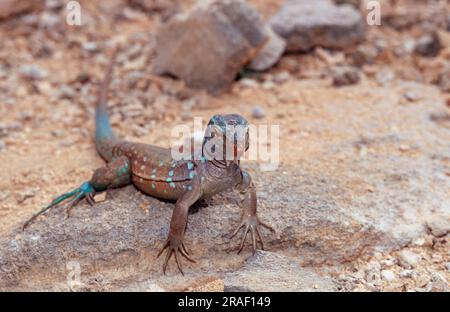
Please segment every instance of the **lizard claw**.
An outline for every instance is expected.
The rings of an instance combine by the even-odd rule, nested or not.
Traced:
[[[31,224],[35,219],[48,210],[53,207],[57,205],[67,199],[73,197],[73,198],[69,204],[67,212],[70,217],[70,209],[74,207],[77,204],[85,197],[90,204],[94,202],[93,199],[93,195],[95,194],[95,190],[89,182],[84,182],[80,187],[73,190],[69,192],[63,194],[54,199],[50,204],[42,209],[37,213],[33,215],[30,219],[25,222],[21,230],[25,230],[27,226]]]
[[[231,235],[230,239],[234,237],[238,233],[240,229],[244,227],[244,230],[241,242],[239,247],[238,254],[242,251],[248,233],[250,233],[252,243],[253,255],[256,251],[257,247],[257,242],[256,235],[261,245],[262,250],[264,250],[264,244],[260,230],[260,226],[264,227],[268,229],[272,232],[276,231],[270,226],[264,223],[258,219],[256,215],[251,215],[253,216],[248,216],[244,217],[240,224],[236,228],[232,235]]]
[[[175,255],[175,260],[178,268],[181,274],[184,276],[184,273],[182,269],[181,263],[179,257],[179,253],[189,261],[193,263],[196,263],[196,261],[190,257],[189,253],[184,243],[179,241],[180,240],[172,240],[168,239],[165,243],[161,250],[159,252],[157,256],[157,258],[159,258],[163,252],[167,249],[163,267],[163,272],[165,276],[166,272],[166,271],[168,263],[172,256],[173,255]]]

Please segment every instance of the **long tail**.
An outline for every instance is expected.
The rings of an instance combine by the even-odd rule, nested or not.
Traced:
[[[108,161],[112,160],[112,148],[118,141],[112,129],[107,111],[107,101],[108,89],[112,79],[113,70],[115,63],[116,56],[118,52],[119,48],[117,47],[113,52],[110,63],[108,67],[104,78],[100,86],[96,105],[95,124],[96,122],[95,142],[96,148],[101,157]]]

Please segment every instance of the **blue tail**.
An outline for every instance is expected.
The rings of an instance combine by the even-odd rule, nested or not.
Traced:
[[[117,142],[117,139],[112,129],[107,111],[107,99],[108,89],[111,82],[113,69],[118,48],[114,50],[114,51],[104,79],[101,84],[99,91],[98,98],[96,106],[96,113],[95,120],[96,126],[95,139],[95,143],[97,150],[101,157],[108,161],[112,160],[112,149]]]

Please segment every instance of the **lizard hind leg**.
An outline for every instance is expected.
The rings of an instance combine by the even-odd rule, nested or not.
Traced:
[[[127,185],[131,183],[131,169],[129,161],[127,157],[123,156],[116,159],[95,171],[90,181],[87,181],[81,184],[81,186],[61,195],[56,198],[47,206],[43,208],[24,223],[23,230],[33,222],[38,217],[51,208],[70,198],[72,198],[68,205],[67,210],[69,215],[71,209],[79,203],[84,197],[91,206],[95,203],[94,199],[94,195],[99,192],[105,191],[109,188],[115,188]]]

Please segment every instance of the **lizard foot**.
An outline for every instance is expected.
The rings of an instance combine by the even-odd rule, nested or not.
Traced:
[[[252,241],[253,255],[256,251],[257,246],[256,238],[257,234],[259,241],[261,245],[262,250],[264,250],[264,245],[261,233],[260,232],[260,226],[264,227],[268,229],[273,233],[276,231],[270,226],[260,221],[256,215],[252,215],[250,216],[245,216],[233,233],[230,238],[232,238],[238,233],[241,228],[245,227],[243,235],[239,249],[238,254],[242,251],[247,235],[250,231]]]
[[[183,256],[189,261],[193,263],[196,263],[196,261],[190,257],[189,253],[185,245],[181,240],[177,239],[167,239],[163,247],[159,252],[157,256],[158,259],[165,249],[167,249],[166,254],[166,255],[163,267],[163,272],[165,276],[166,272],[166,271],[168,263],[173,254],[175,255],[175,260],[177,264],[177,266],[182,275],[184,275],[179,257],[179,253]]]
[[[42,209],[37,213],[32,216],[29,220],[25,222],[23,226],[23,230],[35,220],[39,216],[51,208],[55,206],[68,198],[73,197],[69,204],[68,208],[68,216],[70,216],[70,209],[74,207],[77,204],[85,197],[90,205],[93,205],[95,202],[93,198],[95,191],[91,184],[88,182],[84,182],[80,187],[73,190],[67,193],[62,194],[56,198],[47,206]]]

